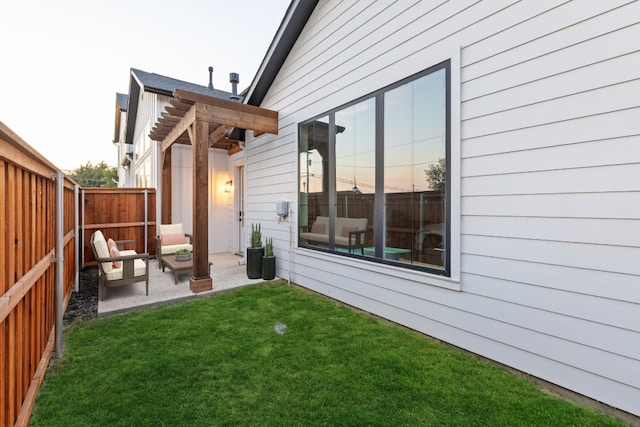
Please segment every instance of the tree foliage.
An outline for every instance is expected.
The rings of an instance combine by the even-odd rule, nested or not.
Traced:
[[[69,175],[73,179],[82,187],[117,187],[117,168],[109,166],[103,161],[95,165],[94,166],[89,160],[87,163],[73,170]]]
[[[445,191],[446,173],[446,162],[444,158],[440,158],[437,163],[431,164],[425,172],[425,176],[427,181],[431,187],[435,191]]]

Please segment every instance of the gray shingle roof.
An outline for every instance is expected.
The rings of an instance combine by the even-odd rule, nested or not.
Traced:
[[[211,90],[206,86],[199,85],[168,77],[153,73],[149,73],[141,70],[132,68],[131,72],[143,86],[145,91],[149,91],[171,96],[175,89],[180,89],[196,93],[224,99],[231,99],[232,94],[228,92],[215,89]]]
[[[128,95],[120,93],[116,93],[116,100],[119,110],[122,111],[126,112],[127,111],[128,101]]]

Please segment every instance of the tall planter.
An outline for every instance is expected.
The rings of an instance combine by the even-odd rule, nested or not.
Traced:
[[[265,280],[272,280],[275,278],[276,262],[276,256],[264,256],[262,260],[262,278]]]
[[[247,275],[249,279],[256,279],[262,277],[262,259],[264,255],[264,247],[259,247],[257,248],[247,248]]]

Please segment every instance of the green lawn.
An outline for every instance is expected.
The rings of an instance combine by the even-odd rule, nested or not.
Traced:
[[[414,332],[285,283],[247,287],[212,297],[79,323],[66,333],[65,359],[48,370],[31,419],[32,426],[281,426],[351,425],[426,426],[588,426],[624,425],[621,421],[546,393],[533,383],[482,360]],[[285,334],[276,334],[273,326],[281,322],[288,326]]]

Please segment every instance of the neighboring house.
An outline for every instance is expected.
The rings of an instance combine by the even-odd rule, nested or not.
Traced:
[[[483,2],[293,1],[244,101],[279,113],[279,135],[247,136],[246,149],[227,158],[228,173],[235,178],[244,167],[246,188],[229,207],[227,223],[230,228],[244,193],[246,227],[261,222],[263,236],[273,238],[278,261],[277,275],[346,303],[633,414],[640,415],[640,167],[640,1],[487,1]],[[343,244],[352,230],[337,229],[345,217],[366,219],[365,247],[352,250]],[[277,200],[289,201],[289,216],[283,221],[275,213]]]
[[[132,182],[132,177],[128,174],[133,170],[130,166],[132,158],[132,151],[127,152],[127,147],[131,147],[131,145],[125,147],[125,139],[127,115],[128,96],[126,94],[116,93],[114,133],[113,143],[117,146],[118,150],[117,157],[118,187],[125,187],[127,182],[127,181]]]
[[[162,190],[162,154],[158,142],[151,139],[149,134],[153,126],[173,98],[173,90],[178,89],[209,96],[239,102],[243,97],[237,94],[237,73],[232,84],[232,93],[213,88],[212,80],[212,67],[209,71],[209,86],[203,86],[133,68],[130,71],[130,83],[127,103],[127,95],[117,94],[116,124],[114,141],[118,146],[118,169],[120,186],[125,187],[153,188],[157,189],[156,210],[157,223],[161,223]],[[173,159],[171,172],[173,176],[172,182],[174,198],[171,218],[176,222],[183,222],[186,232],[191,232],[191,186],[183,183],[191,181],[191,146],[177,144],[172,147]],[[225,156],[211,149],[210,160],[212,164],[217,161],[216,157],[226,157],[226,151],[221,149]],[[227,205],[221,202],[217,207],[212,205],[212,210],[227,210]],[[211,229],[213,228],[215,216],[210,217]],[[210,242],[215,241],[214,236],[210,233]],[[213,245],[209,248],[212,252],[217,249]]]

